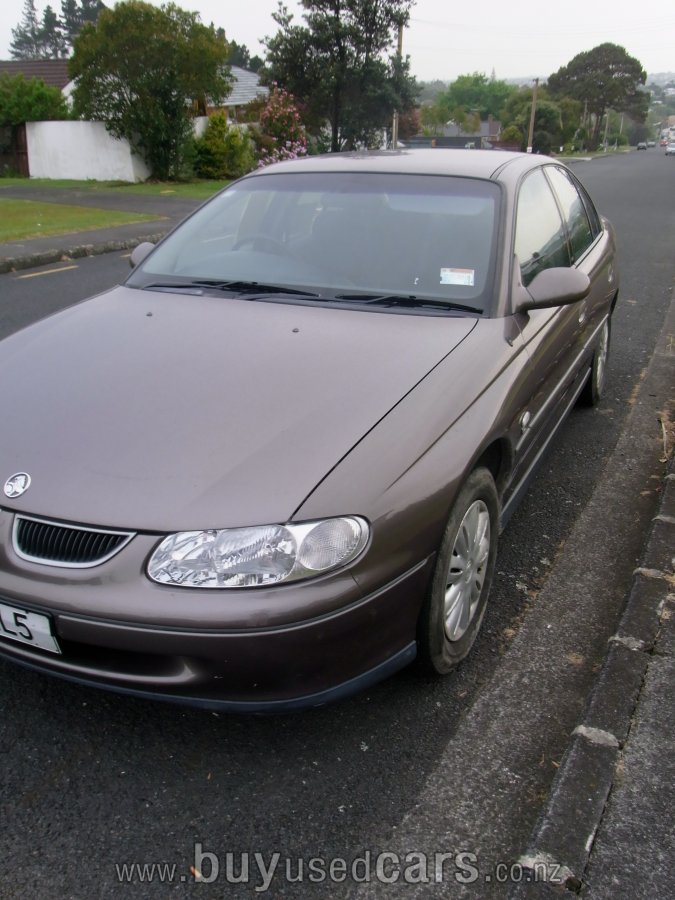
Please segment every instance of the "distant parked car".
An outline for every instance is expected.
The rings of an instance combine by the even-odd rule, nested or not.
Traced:
[[[654,140],[651,140],[647,142],[647,147],[650,148],[655,147],[656,143]]]
[[[661,147],[666,147],[668,143],[667,139],[666,138],[662,138],[659,143]]]
[[[665,155],[675,155],[675,142],[671,142],[667,144],[665,151]]]
[[[646,150],[647,148],[647,143],[645,142],[639,142],[636,149],[639,151],[640,150]]]
[[[619,288],[613,231],[569,169],[544,156],[476,150],[423,150],[308,157],[259,169],[220,192],[157,245],[136,247],[128,282],[15,333],[0,344],[0,490],[0,655],[36,670],[125,693],[243,711],[280,710],[319,705],[365,688],[419,657],[430,672],[447,673],[470,651],[484,617],[500,533],[559,426],[579,398],[592,406],[604,392],[611,322]]]

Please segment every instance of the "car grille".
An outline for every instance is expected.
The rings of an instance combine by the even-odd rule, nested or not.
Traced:
[[[134,537],[134,533],[114,531],[69,525],[52,521],[32,518],[16,515],[13,534],[14,548],[17,554],[24,559],[34,562],[51,565],[69,567],[90,567],[101,563],[109,559],[118,552]]]

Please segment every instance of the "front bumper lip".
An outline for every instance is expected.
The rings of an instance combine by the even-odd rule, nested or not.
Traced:
[[[0,642],[0,656],[41,672],[83,684],[121,693],[234,712],[280,712],[323,705],[364,689],[408,664],[416,655],[415,633],[418,614],[433,564],[432,555],[373,593],[319,616],[295,623],[238,630],[219,630],[214,627],[191,629],[102,620],[30,605],[37,611],[48,612],[53,618],[56,635],[63,652],[57,657],[11,642]]]
[[[365,672],[331,688],[289,699],[267,700],[229,700],[152,691],[100,681],[78,675],[46,668],[32,661],[12,655],[12,661],[27,669],[51,675],[86,687],[103,688],[114,693],[133,696],[142,699],[159,700],[209,710],[214,710],[237,714],[279,714],[315,708],[339,701],[361,692],[394,674],[412,662],[417,654],[417,646],[414,640],[397,652],[393,656]],[[0,647],[0,656],[4,655]]]

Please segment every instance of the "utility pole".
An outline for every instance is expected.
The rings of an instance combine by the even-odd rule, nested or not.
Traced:
[[[397,149],[398,141],[398,137],[399,115],[398,110],[395,110],[393,114],[392,129],[392,149]],[[403,29],[403,24],[401,20],[398,26],[398,36],[397,57],[400,63],[402,59]]]
[[[527,147],[527,153],[533,153],[533,138],[536,108],[538,84],[539,79],[535,78],[534,83],[530,118]]]

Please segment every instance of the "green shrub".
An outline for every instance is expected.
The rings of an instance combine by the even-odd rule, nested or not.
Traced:
[[[542,130],[540,131],[535,131],[533,137],[533,152],[548,155],[552,152],[553,140],[551,134]]]
[[[524,135],[518,127],[514,125],[510,125],[502,130],[500,137],[501,141],[511,144],[515,144],[518,143],[522,147],[524,144]]]
[[[247,129],[228,125],[227,116],[222,111],[212,114],[203,136],[195,140],[195,156],[194,165],[196,174],[200,177],[210,179],[237,178],[252,170],[255,166],[255,158],[252,144]]]

